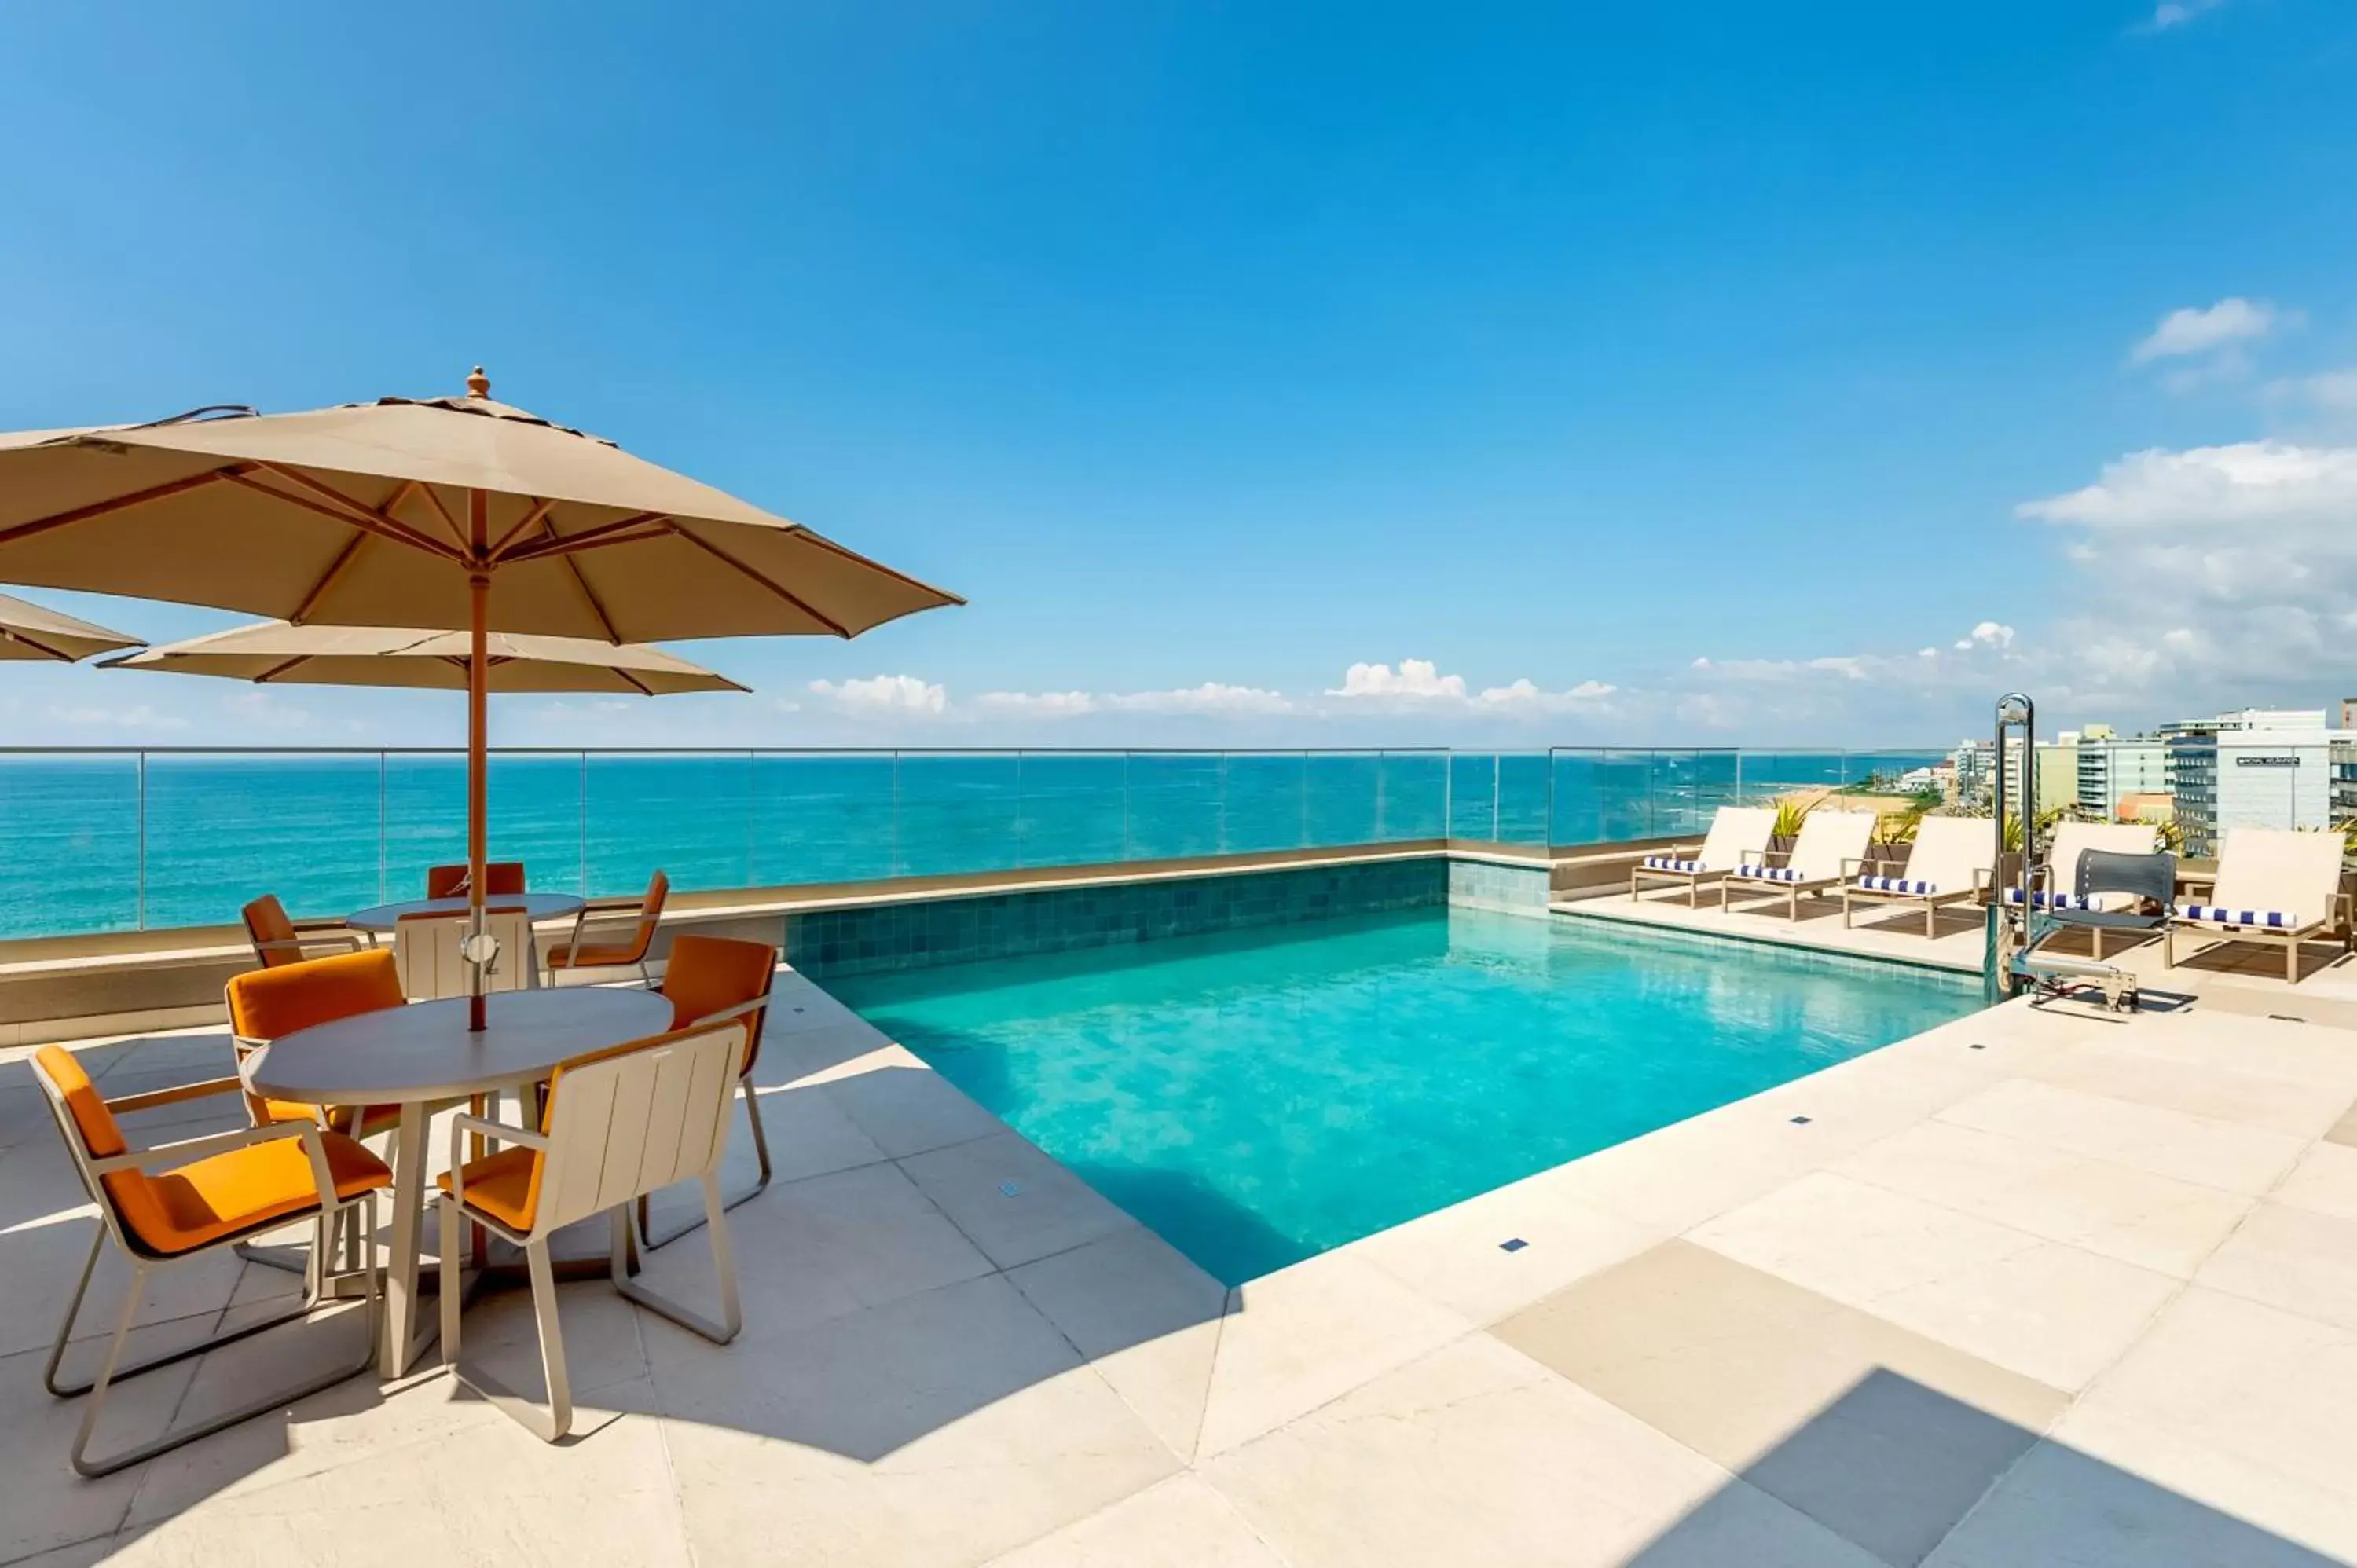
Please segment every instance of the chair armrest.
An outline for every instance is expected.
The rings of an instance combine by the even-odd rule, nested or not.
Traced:
[[[1991,889],[1995,869],[1988,867],[1975,867],[1972,872],[1972,890],[1976,894],[1986,893]]]
[[[245,1087],[242,1078],[231,1076],[129,1095],[103,1101],[110,1112],[127,1113],[229,1092],[242,1092]]]
[[[463,1139],[469,1133],[480,1134],[491,1143],[511,1143],[546,1152],[550,1144],[544,1135],[521,1127],[463,1113],[454,1117],[450,1128],[448,1169],[451,1179],[451,1199],[464,1208],[465,1165]]]
[[[90,1162],[91,1171],[98,1175],[179,1164],[229,1151],[292,1137],[302,1141],[322,1208],[334,1208],[339,1201],[318,1126],[308,1122],[277,1122],[155,1145]]]
[[[770,996],[764,995],[694,1018],[681,1027],[690,1029],[734,1020],[765,1009],[770,1004]]]
[[[1846,880],[1853,879],[1863,873],[1863,868],[1868,862],[1868,857],[1845,857],[1839,861],[1841,879]]]

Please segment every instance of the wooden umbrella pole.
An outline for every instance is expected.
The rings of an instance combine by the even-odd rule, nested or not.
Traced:
[[[486,932],[485,890],[488,853],[488,605],[490,579],[487,565],[487,494],[479,489],[470,492],[470,532],[475,564],[469,577],[471,640],[468,671],[468,886],[470,946],[479,950]],[[486,1029],[485,964],[479,960],[469,962],[469,1029],[479,1033]]]

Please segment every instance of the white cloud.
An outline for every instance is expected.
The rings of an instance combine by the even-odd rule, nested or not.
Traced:
[[[906,674],[880,675],[871,678],[847,680],[839,683],[820,679],[809,682],[809,692],[847,711],[879,715],[940,715],[949,706],[946,687]]]
[[[2166,31],[2184,25],[2224,4],[2224,0],[2162,0],[2146,25],[2147,29],[2155,32]]]
[[[1355,662],[1346,671],[1341,687],[1329,689],[1326,695],[1349,700],[1394,700],[1464,699],[1467,686],[1462,675],[1440,675],[1433,660],[1404,659],[1396,671],[1387,663]]]
[[[1040,693],[985,692],[974,700],[977,708],[989,713],[1052,719],[1078,716],[1095,711],[1098,700],[1084,691]]]
[[[2231,295],[2206,308],[2181,307],[2165,316],[2151,332],[2133,347],[2130,362],[2143,364],[2160,360],[2208,354],[2263,337],[2290,318],[2269,304]]]
[[[2346,671],[2357,617],[2357,448],[2264,441],[2180,450],[2149,449],[2107,463],[2093,485],[2020,505],[2019,515],[2073,532],[2070,558],[2083,568],[2077,617],[2054,628],[2058,677],[2089,682],[2107,693],[2167,693],[2172,707],[2233,704],[2251,692],[2315,686]]]
[[[84,704],[51,708],[50,716],[61,723],[78,727],[180,732],[190,728],[187,718],[160,712],[148,703],[119,708],[94,704]]]
[[[2357,414],[2357,367],[2275,381],[2264,390],[2267,398],[2274,403],[2298,403],[2328,415]]]
[[[1103,699],[1105,707],[1128,712],[1215,714],[1269,714],[1293,712],[1295,703],[1275,690],[1207,682],[1196,687],[1116,694]]]
[[[1596,708],[1618,690],[1613,684],[1589,680],[1559,693],[1543,690],[1528,678],[1519,678],[1507,686],[1485,688],[1473,702],[1478,708],[1499,713],[1534,714],[1562,713]]]
[[[2346,523],[2357,514],[2357,448],[2306,446],[2276,441],[2261,441],[2175,451],[2155,448],[2127,455],[2105,466],[2097,482],[2075,491],[2023,503],[2016,510],[2024,518],[2107,530],[2193,527],[2224,530],[2227,525]]]
[[[1969,651],[1978,648],[2008,649],[2014,641],[2015,631],[2012,627],[1991,620],[1984,620],[1976,624],[1966,637],[1956,641],[1953,646],[1957,650]],[[1927,657],[1934,651],[1927,649],[1922,651]]]

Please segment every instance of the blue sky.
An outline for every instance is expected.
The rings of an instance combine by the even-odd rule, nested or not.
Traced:
[[[1924,742],[1980,729],[1996,692],[2026,684],[2056,718],[2139,721],[2244,702],[2320,703],[2357,689],[2357,303],[2356,13],[2339,0],[2046,3],[1630,7],[1093,4],[587,7],[0,8],[0,429],[143,418],[221,401],[279,409],[457,387],[479,360],[500,395],[734,490],[973,600],[859,639],[688,645],[761,694],[640,704],[504,701],[494,738],[556,744]],[[245,691],[212,682],[11,666],[0,718],[20,741],[415,743],[457,738],[459,714],[444,697]],[[198,610],[36,595],[160,640],[231,623]]]

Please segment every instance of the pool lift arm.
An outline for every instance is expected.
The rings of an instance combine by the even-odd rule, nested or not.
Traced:
[[[2067,980],[2085,981],[2100,990],[2112,1011],[2136,1008],[2139,1000],[2137,982],[2123,966],[2042,950],[2042,944],[2063,927],[2035,897],[2034,833],[2037,794],[2034,701],[2025,693],[2010,693],[1996,702],[1994,804],[1995,864],[2002,869],[2007,864],[2006,827],[2009,811],[2018,811],[2023,826],[2022,843],[2014,869],[2012,900],[2007,901],[2002,875],[1993,880],[1985,961],[1985,983],[1992,1002],[2038,990],[2059,994]],[[2019,801],[2008,801],[2006,761],[2007,743],[2018,734],[2020,749]]]

